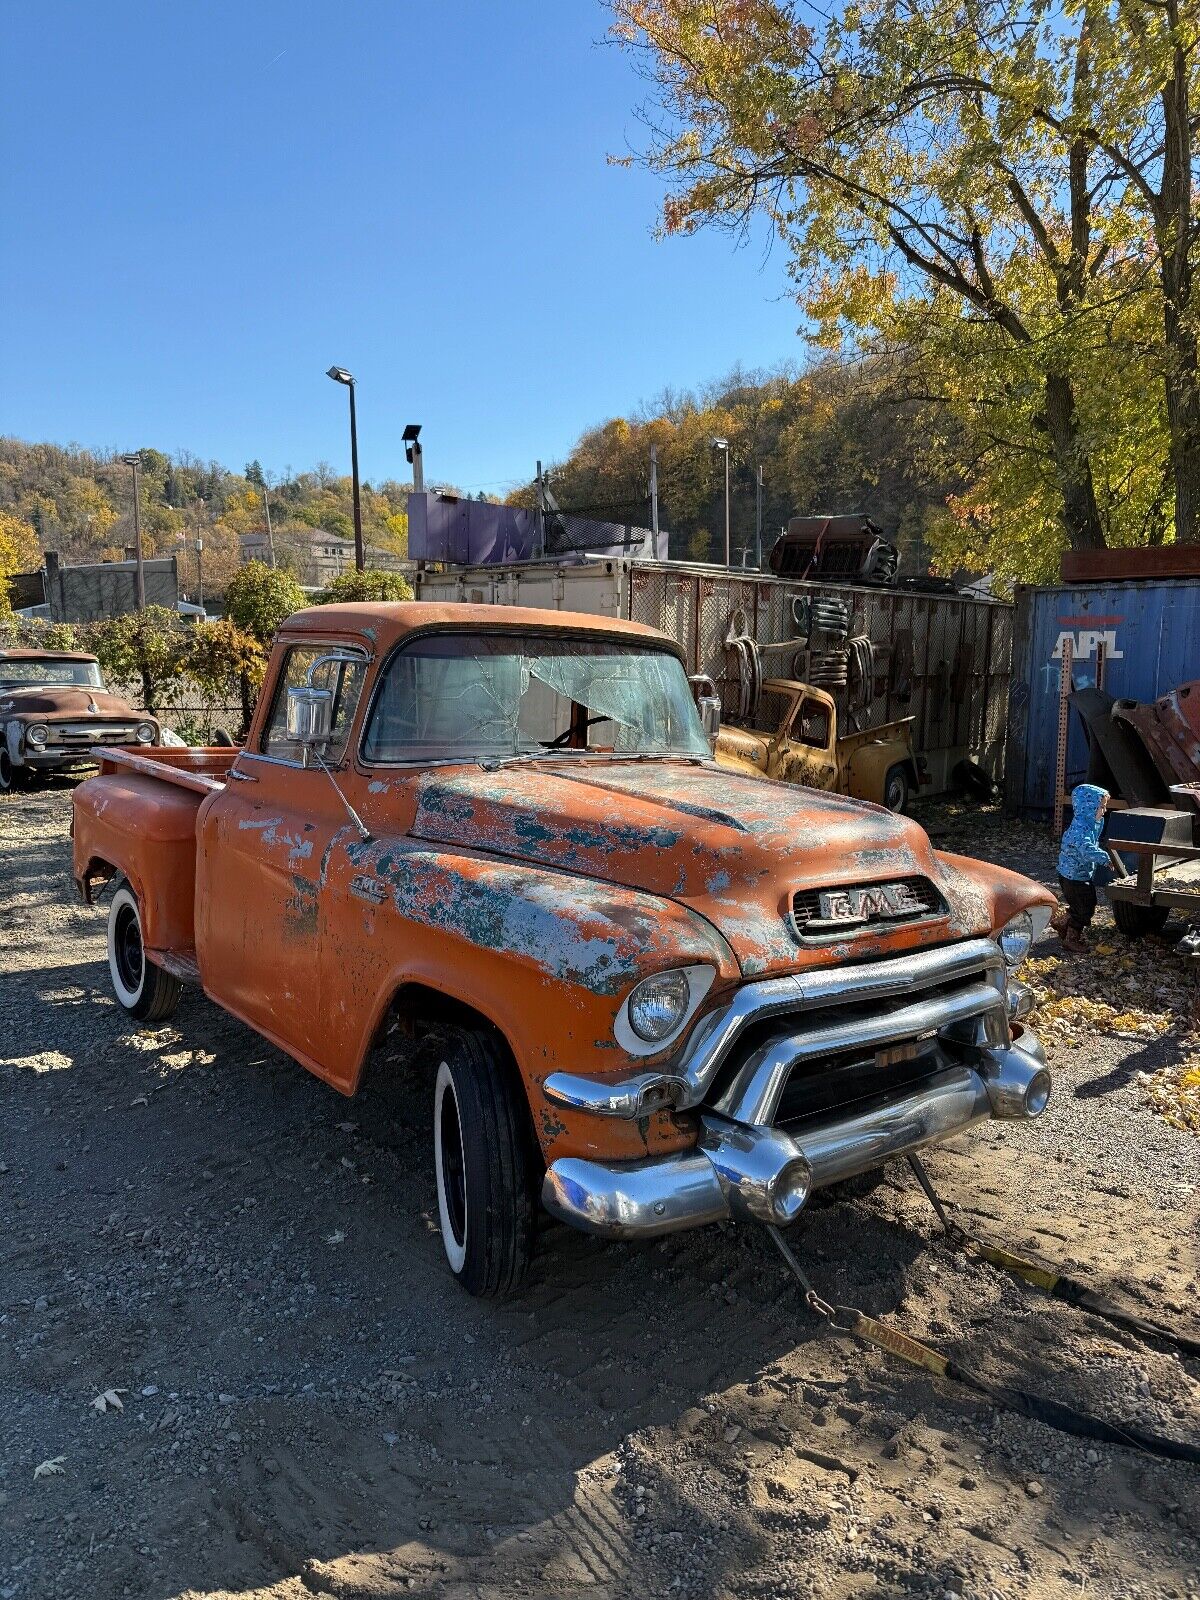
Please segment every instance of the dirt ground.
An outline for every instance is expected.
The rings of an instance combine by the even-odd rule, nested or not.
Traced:
[[[110,999],[101,915],[75,905],[69,888],[69,783],[0,803],[0,1600],[204,1597],[616,1597],[1189,1596],[1200,1594],[1200,1469],[1072,1438],[825,1333],[807,1312],[764,1235],[722,1227],[647,1246],[607,1246],[547,1224],[528,1292],[501,1306],[470,1302],[447,1277],[435,1228],[426,1100],[415,1083],[378,1081],[355,1102],[342,1099],[192,991],[169,1029],[139,1032]],[[1193,970],[1164,939],[1131,953],[1102,936],[1087,964],[1045,966],[1056,1096],[1037,1126],[991,1125],[936,1152],[929,1164],[945,1196],[997,1238],[1065,1262],[1151,1315],[1197,1326],[1200,1142],[1149,1105],[1148,1087],[1188,1055]],[[814,1207],[791,1237],[819,1289],[931,1340],[988,1375],[1180,1438],[1200,1439],[1200,1364],[1141,1342],[943,1247],[904,1168],[868,1200]],[[1047,875],[1053,865],[1046,831],[940,809],[927,815],[939,843]],[[1112,1012],[1089,1016],[1071,994],[1114,999]]]

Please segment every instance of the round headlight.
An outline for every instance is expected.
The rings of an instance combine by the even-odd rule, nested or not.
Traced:
[[[690,999],[690,986],[686,973],[676,970],[653,975],[639,983],[630,994],[627,1007],[630,1026],[639,1038],[649,1043],[661,1042],[676,1032],[686,1016]]]
[[[40,748],[46,744],[49,731],[46,725],[42,724],[29,725],[26,731],[26,743]]]
[[[149,722],[142,722],[137,725],[136,734],[137,742],[145,744],[151,744],[155,741],[156,731],[154,724]]]
[[[1011,968],[1019,966],[1028,955],[1035,936],[1034,920],[1030,912],[1025,911],[1010,920],[998,933],[997,940],[1007,965]]]

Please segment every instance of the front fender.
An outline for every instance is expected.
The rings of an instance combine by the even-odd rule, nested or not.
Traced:
[[[507,1040],[523,1078],[543,1149],[557,1155],[608,1152],[612,1159],[695,1142],[695,1131],[664,1114],[617,1130],[611,1120],[567,1115],[544,1100],[540,1087],[550,1073],[561,1070],[614,1076],[670,1058],[671,1051],[632,1062],[613,1037],[613,1022],[628,989],[651,971],[703,962],[716,968],[713,996],[739,980],[738,965],[726,941],[704,917],[671,900],[565,872],[401,839],[361,841],[349,834],[327,852],[320,889],[323,1009],[330,1029],[331,1077],[351,1092],[356,1087],[373,1038],[392,998],[406,983],[424,984],[470,1005],[491,1019]]]
[[[1029,878],[1008,869],[949,852],[933,851],[941,876],[941,886],[951,907],[953,932],[966,936],[994,933],[1021,911],[1039,906],[1054,907],[1058,904],[1052,892]]]

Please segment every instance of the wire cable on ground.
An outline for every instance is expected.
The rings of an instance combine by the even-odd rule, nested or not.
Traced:
[[[817,1292],[778,1227],[765,1225],[786,1264],[803,1289],[806,1305],[835,1331],[881,1349],[938,1377],[952,1380],[983,1397],[999,1408],[1032,1418],[1069,1435],[1124,1446],[1169,1459],[1200,1463],[1200,1446],[1145,1430],[1130,1424],[1109,1422],[1065,1403],[1008,1386],[991,1383],[942,1352],[870,1316],[855,1307],[832,1305]]]

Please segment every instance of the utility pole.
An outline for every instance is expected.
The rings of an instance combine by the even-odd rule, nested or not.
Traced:
[[[273,570],[276,566],[276,560],[273,533],[269,503],[269,487],[264,473],[263,480],[263,494],[268,540],[269,564]]]
[[[759,463],[756,476],[756,521],[755,544],[755,567],[761,571],[762,561],[763,501],[764,495],[764,480],[763,467]]]
[[[653,442],[650,446],[650,500],[652,547],[652,555],[655,560],[660,559],[659,540],[659,520],[657,458],[657,447]]]
[[[197,589],[198,593],[197,600],[198,605],[203,609],[203,580],[202,565],[203,537],[197,536],[195,540],[195,546],[197,573]]]
[[[140,455],[135,452],[122,456],[123,462],[131,467],[133,476],[133,508],[136,567],[136,601],[138,612],[144,611],[146,603],[143,552],[140,518],[139,470],[141,465]]]

